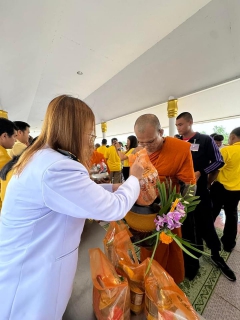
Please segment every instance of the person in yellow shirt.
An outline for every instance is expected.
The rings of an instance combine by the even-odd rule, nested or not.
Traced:
[[[116,145],[118,152],[118,154],[123,164],[122,172],[125,182],[129,176],[129,169],[130,171],[129,161],[128,157],[134,150],[138,145],[138,143],[137,138],[133,135],[132,135],[127,138],[127,150],[126,152],[122,152],[121,149],[121,147],[119,143]]]
[[[9,120],[4,118],[0,118],[0,171],[4,166],[8,162],[12,159],[11,158],[8,154],[6,149],[11,149],[15,143],[17,131],[17,127],[14,124],[14,123]],[[2,202],[0,197],[0,210],[2,206]],[[0,190],[1,192],[1,187]]]
[[[108,148],[106,147],[107,143],[107,139],[102,139],[102,145],[101,146],[97,148],[97,152],[98,152],[104,155],[105,157],[105,154]]]
[[[12,158],[21,154],[26,149],[29,144],[29,140],[30,126],[28,123],[21,121],[15,121],[13,122],[17,128],[17,134],[16,141],[12,149],[8,150],[8,153],[10,156]]]
[[[236,244],[236,240],[238,224],[238,211],[237,207],[240,199],[240,127],[233,130],[230,134],[229,139],[229,146],[226,146],[220,149],[225,164],[219,171],[215,182],[211,185],[210,191],[213,207],[213,214],[214,220],[218,216],[223,206],[224,206],[225,216],[226,214],[226,220],[221,241],[223,245],[225,251],[230,252],[232,251]]]
[[[118,141],[117,138],[112,138],[111,141],[112,141],[112,145],[108,148],[107,149],[105,154],[105,158],[107,162],[108,167],[110,171],[110,173],[109,177],[111,182],[115,184],[116,183],[121,183],[121,161],[117,152],[117,147],[116,149],[117,141]]]
[[[3,203],[7,187],[8,184],[13,174],[13,168],[14,166],[17,162],[21,155],[17,155],[19,156],[15,156],[11,159],[10,157],[10,161],[7,162],[3,167],[0,172],[0,199],[2,202]],[[39,137],[34,137],[36,138],[32,138],[32,140],[29,146],[33,144],[37,139]]]
[[[0,198],[2,202],[3,203],[6,191],[7,186],[13,174],[13,167],[17,162],[20,156],[15,156],[8,162],[7,162],[1,170],[0,172],[0,176],[1,182],[0,180],[1,185],[0,194]]]

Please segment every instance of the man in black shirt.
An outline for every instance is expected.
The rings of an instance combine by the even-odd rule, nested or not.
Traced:
[[[197,132],[194,132],[192,128],[193,123],[193,119],[191,114],[187,112],[183,112],[176,118],[176,124],[178,132],[181,136],[182,140],[190,142],[195,174],[197,185],[196,195],[199,196],[201,201],[194,211],[189,214],[182,227],[182,237],[189,240],[193,243],[203,248],[203,239],[211,250],[212,257],[211,258],[212,262],[216,265],[229,280],[233,281],[237,280],[233,272],[227,265],[219,254],[221,250],[221,244],[216,232],[212,215],[212,209],[210,196],[208,188],[208,175],[213,173],[224,165],[222,157],[216,145],[211,137]],[[199,260],[194,259],[184,254],[185,269],[186,275],[190,280],[195,277],[199,268]],[[192,253],[196,256],[196,252]]]

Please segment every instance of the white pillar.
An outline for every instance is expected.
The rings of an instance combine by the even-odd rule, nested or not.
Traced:
[[[105,122],[101,122],[101,126],[103,139],[106,139],[107,125],[107,123]]]
[[[169,118],[169,136],[173,137],[177,132],[175,124],[176,122],[176,117],[173,117]]]
[[[176,128],[175,124],[178,111],[177,101],[178,100],[173,98],[175,97],[169,97],[167,111],[168,111],[169,125],[169,136],[173,137],[177,132],[176,133]]]

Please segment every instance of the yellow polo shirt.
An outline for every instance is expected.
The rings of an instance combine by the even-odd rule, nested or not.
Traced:
[[[12,149],[8,149],[7,151],[10,157],[13,158],[15,156],[21,155],[23,151],[27,148],[27,145],[17,140],[14,145]]]
[[[238,142],[228,146],[223,147],[220,151],[223,157],[225,164],[219,171],[220,171],[218,175],[217,180],[218,181],[222,184],[226,190],[233,191],[239,191],[240,189],[240,142]]]
[[[8,154],[6,149],[4,147],[0,146],[0,170],[4,167],[6,163],[8,163],[11,159],[11,158]],[[0,199],[0,210],[2,206],[1,196]],[[1,184],[0,186],[0,195],[1,193]]]
[[[6,191],[7,186],[13,174],[13,169],[9,171],[6,177],[6,180],[1,180],[1,191],[0,189],[1,194],[0,195],[2,196],[0,197],[2,202],[4,201],[4,199]]]
[[[101,145],[98,149],[97,147],[97,152],[98,152],[104,155],[105,158],[105,154],[108,148],[104,145],[102,147]]]
[[[110,171],[111,172],[117,171],[121,171],[121,161],[117,153],[115,146],[110,146],[107,150],[105,154],[105,158],[107,159],[107,164]]]
[[[129,167],[129,159],[127,158],[127,159],[123,161],[123,167]],[[135,148],[131,148],[130,150],[125,153],[125,157],[126,155],[127,157],[132,153],[134,149]]]

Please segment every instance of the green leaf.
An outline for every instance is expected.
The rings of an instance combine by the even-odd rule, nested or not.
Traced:
[[[159,194],[161,202],[161,207],[165,207],[165,206],[167,202],[167,200],[166,187],[164,181],[163,183],[159,182],[158,184],[157,182],[158,191],[159,189]]]
[[[176,196],[177,195],[176,192],[176,184],[173,189],[173,192],[172,193]],[[178,196],[181,197],[181,195]]]
[[[198,258],[189,252],[181,243],[175,236],[173,239],[183,251],[193,258],[195,259],[199,259]]]
[[[153,252],[152,251],[152,255],[149,262],[147,269],[145,273],[146,276],[149,271],[152,263],[152,261],[153,259],[156,251],[157,245],[158,247],[159,237],[159,231],[156,235],[155,233],[156,239],[156,240]]]
[[[170,182],[169,184],[169,179],[165,178],[165,185],[167,190],[169,190]],[[170,193],[169,192],[169,194],[170,194]]]
[[[199,196],[191,196],[193,197],[184,198],[184,201],[186,201],[190,203],[194,201],[194,200],[198,200],[199,198]]]
[[[187,208],[186,212],[187,214],[194,211],[196,207],[189,207],[191,208]]]
[[[186,213],[184,217],[183,217],[179,220],[181,224],[182,223],[183,223],[187,217],[187,210]]]
[[[201,200],[197,200],[187,205],[187,207],[195,206],[201,202]]]
[[[162,217],[162,215],[163,213],[167,214],[169,212],[171,205],[172,202],[170,201],[163,207],[161,207],[161,209],[159,213]]]
[[[169,183],[169,194],[172,194],[173,189],[172,188],[172,181],[170,178]]]
[[[181,243],[195,251],[205,255],[207,256],[211,256],[211,254],[209,254],[203,251],[198,249],[191,245],[188,241],[184,240],[183,239],[178,237],[179,236],[174,237],[179,240]]]
[[[159,193],[160,200],[161,202],[161,206],[164,206],[165,205],[164,200],[163,192],[162,189],[162,185],[160,181],[158,183],[157,181],[157,186]]]
[[[145,238],[140,240],[133,243],[134,245],[149,239],[153,238],[156,234],[156,233],[153,234]]]
[[[162,187],[164,199],[164,204],[168,203],[167,202],[167,198],[166,189],[165,183],[162,183]]]

